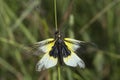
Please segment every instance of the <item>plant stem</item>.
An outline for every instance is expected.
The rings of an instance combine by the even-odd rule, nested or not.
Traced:
[[[57,21],[57,15],[56,4],[56,0],[54,0],[54,12],[55,22],[56,32],[58,30]],[[58,66],[58,80],[61,80],[60,67],[59,63]]]
[[[58,65],[58,80],[61,80],[61,76],[60,65]]]
[[[56,31],[58,30],[57,21],[57,16],[56,5],[56,0],[54,0],[54,13],[55,17],[54,15],[55,19],[55,23]]]

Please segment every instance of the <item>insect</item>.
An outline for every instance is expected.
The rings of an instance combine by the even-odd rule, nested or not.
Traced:
[[[74,67],[79,66],[81,68],[85,68],[85,64],[83,60],[77,56],[78,55],[74,52],[79,48],[81,48],[81,46],[80,45],[85,42],[69,38],[63,38],[59,31],[58,31],[56,32],[55,33],[55,37],[53,38],[48,39],[38,42],[34,45],[36,45],[36,48],[34,49],[39,49],[35,52],[38,53],[46,53],[43,56],[38,62],[36,66],[36,70],[39,71],[47,69],[52,67],[56,65],[57,65],[57,63],[61,64],[61,65],[65,64],[69,66]]]

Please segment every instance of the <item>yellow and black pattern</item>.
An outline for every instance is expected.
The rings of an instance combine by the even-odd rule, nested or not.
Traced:
[[[66,38],[62,38],[62,37],[59,32],[55,34],[55,38],[53,40],[52,38],[41,41],[37,43],[36,44],[38,48],[38,52],[37,50],[38,54],[40,52],[45,53],[41,60],[37,63],[37,65],[36,70],[39,71],[55,66],[58,63],[62,65],[65,64],[69,66],[75,67],[78,66],[81,68],[84,68],[85,66],[84,62],[75,54],[75,52],[79,47],[80,49],[80,45],[79,44],[83,41],[79,41],[74,39]]]

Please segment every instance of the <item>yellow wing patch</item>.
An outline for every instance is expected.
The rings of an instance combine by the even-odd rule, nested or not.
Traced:
[[[73,39],[68,38],[64,38],[64,41],[67,46],[70,50],[75,51],[79,48],[80,48],[80,45],[79,44],[84,41],[81,41]]]
[[[48,39],[38,42],[35,44],[36,48],[37,49],[35,53],[37,54],[42,53],[48,53],[51,49],[55,42],[53,38],[49,38],[51,39]]]

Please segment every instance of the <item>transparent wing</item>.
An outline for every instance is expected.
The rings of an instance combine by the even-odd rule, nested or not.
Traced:
[[[32,47],[30,51],[35,55],[38,55],[42,53],[48,53],[51,49],[54,44],[54,39],[50,38],[51,39],[48,39],[35,43]]]
[[[63,57],[63,60],[66,65],[73,67],[79,66],[81,68],[85,68],[85,64],[82,59],[79,58],[75,53],[71,51],[71,55],[70,55],[67,57]]]
[[[82,44],[86,43],[85,42],[73,39],[69,38],[64,38],[64,41],[66,45],[67,45],[70,50],[75,51],[82,46]]]
[[[52,67],[56,65],[58,60],[58,58],[56,58],[49,56],[49,53],[48,53],[44,55],[41,60],[37,63],[36,68],[37,71],[39,71],[47,69]]]
[[[94,52],[98,49],[96,44],[95,44],[91,42],[86,42],[73,39],[67,38],[65,38],[64,41],[68,48],[69,49],[73,51],[74,52],[86,53],[90,52]]]

